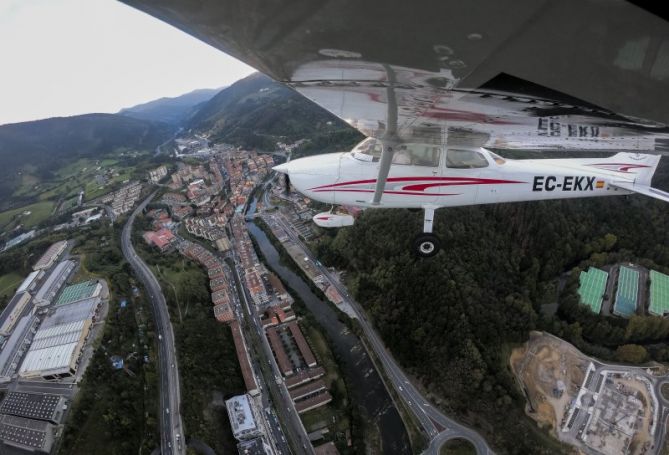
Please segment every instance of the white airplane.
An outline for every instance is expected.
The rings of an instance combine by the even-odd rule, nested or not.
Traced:
[[[639,193],[669,202],[669,194],[651,187],[651,179],[661,155],[669,153],[669,104],[661,97],[669,91],[669,25],[664,9],[647,4],[643,8],[632,2],[571,1],[461,0],[337,0],[122,0],[203,40],[289,86],[368,136],[351,151],[293,160],[274,169],[288,174],[294,187],[307,196],[325,203],[384,208],[406,207],[424,210],[424,228],[415,241],[416,254],[430,257],[439,251],[439,241],[431,231],[436,208],[466,205]],[[491,149],[585,152],[609,152],[612,156],[601,158],[514,160],[499,157]],[[313,218],[317,224],[331,227],[350,225],[354,218],[327,211]]]
[[[273,168],[290,176],[290,182],[299,192],[312,199],[330,204],[348,206],[423,209],[425,213],[423,231],[415,240],[416,253],[426,258],[439,251],[439,240],[432,232],[434,211],[439,208],[483,204],[622,195],[638,193],[669,202],[669,194],[649,186],[661,156],[635,153],[620,153],[608,158],[518,160],[506,159],[482,147],[445,148],[429,144],[397,144],[389,174],[381,188],[382,204],[374,203],[383,145],[381,141],[368,137],[350,152],[319,155],[294,160]],[[318,226],[333,228],[353,225],[354,220],[351,215],[323,211],[312,218]]]

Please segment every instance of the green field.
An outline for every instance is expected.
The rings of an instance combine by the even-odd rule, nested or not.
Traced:
[[[595,314],[600,312],[607,281],[608,277],[608,273],[590,266],[588,272],[582,271],[579,277],[580,285],[578,291],[581,299],[581,303],[588,306]]]
[[[639,272],[621,265],[619,273],[617,287],[616,300],[614,306],[614,314],[625,317],[631,316],[636,311],[638,290]]]
[[[24,278],[16,273],[12,273],[0,276],[0,295],[10,295],[14,293],[15,288],[17,288],[20,284]]]
[[[13,209],[4,212],[0,212],[0,229],[6,229],[20,223],[29,228],[45,220],[50,216],[54,206],[54,203],[50,201],[44,201]],[[15,217],[25,211],[30,211],[30,215],[25,216],[21,215],[17,220]]]
[[[54,201],[72,199],[76,200],[81,189],[85,190],[85,200],[89,201],[105,194],[113,190],[121,183],[132,178],[135,171],[143,166],[116,154],[111,154],[99,160],[91,158],[82,158],[54,170],[51,178],[43,179],[31,173],[33,169],[27,167],[23,170],[20,183],[13,193],[12,197],[21,199],[45,201],[50,199]],[[113,174],[108,174],[106,184],[100,185],[96,180],[94,176],[113,170]],[[62,208],[66,209],[70,208],[71,204],[65,203]]]
[[[649,312],[655,315],[662,316],[669,311],[669,276],[653,270],[650,270],[650,277],[651,282],[650,289],[650,301]]]

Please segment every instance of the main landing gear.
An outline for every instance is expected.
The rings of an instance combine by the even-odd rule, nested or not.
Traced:
[[[432,233],[434,215],[435,211],[435,207],[424,207],[424,222],[423,233],[420,234],[415,238],[413,243],[414,251],[417,256],[426,258],[431,257],[437,254],[441,247],[438,237]]]

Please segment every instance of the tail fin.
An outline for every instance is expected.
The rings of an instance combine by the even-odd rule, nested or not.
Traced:
[[[612,186],[667,202],[669,202],[669,193],[651,187],[651,181],[654,174],[661,159],[661,155],[646,155],[631,153],[619,153],[603,161],[602,166],[606,165],[613,166],[609,170],[623,174],[634,174],[627,177],[634,177],[633,181],[616,181],[610,182]]]
[[[588,159],[587,165],[601,169],[618,173],[622,176],[629,178],[634,178],[634,183],[639,185],[650,186],[652,178],[662,156],[637,153],[618,153],[611,157],[603,159]]]

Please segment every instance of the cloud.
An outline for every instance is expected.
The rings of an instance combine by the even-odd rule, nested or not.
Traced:
[[[105,0],[11,0],[3,3],[0,12],[0,58],[4,62],[0,71],[0,124],[39,118],[95,112],[116,112],[122,108],[165,96],[175,96],[197,88],[218,87],[229,84],[253,71],[250,67],[180,31],[150,16],[118,2]]]

